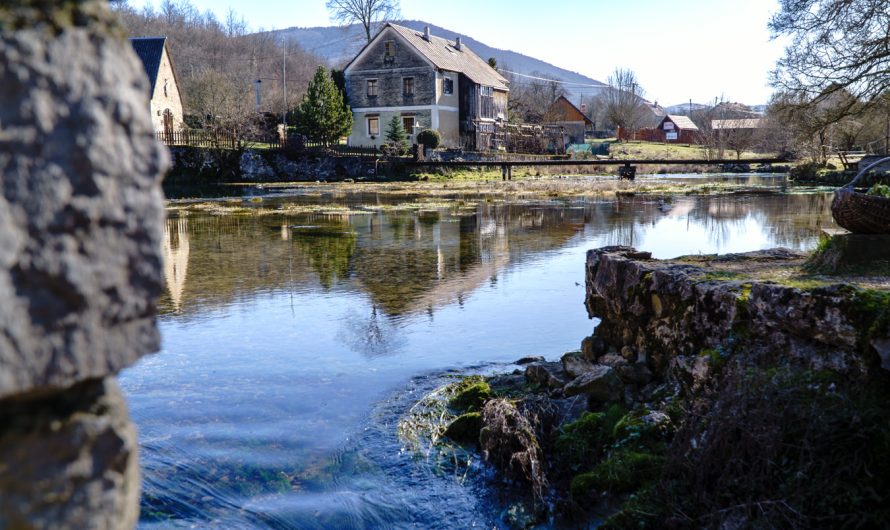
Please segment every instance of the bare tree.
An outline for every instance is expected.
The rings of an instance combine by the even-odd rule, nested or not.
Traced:
[[[372,27],[377,23],[397,18],[399,14],[399,0],[327,0],[326,7],[331,13],[332,19],[344,25],[355,23],[360,23],[365,30],[367,41],[370,42]]]
[[[838,115],[852,112],[858,103],[879,104],[880,96],[890,89],[890,30],[890,4],[885,0],[781,0],[779,12],[770,20],[769,27],[775,36],[788,36],[792,39],[772,76],[772,84],[784,92],[794,94],[806,103],[817,105],[839,92],[854,96],[844,101],[850,106],[831,105],[832,112]]]
[[[551,79],[539,72],[533,72],[528,75],[506,74],[511,91],[508,103],[508,110],[512,120],[523,123],[538,124],[550,121],[555,117],[550,115],[551,105],[561,96],[566,96],[566,91],[560,79]]]
[[[646,109],[642,96],[644,92],[638,83],[635,73],[630,69],[616,68],[614,72],[609,76],[608,81],[609,88],[605,91],[605,105],[604,114],[607,120],[614,126],[626,132],[635,130],[645,114]]]

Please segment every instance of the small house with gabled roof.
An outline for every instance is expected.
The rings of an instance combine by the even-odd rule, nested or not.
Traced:
[[[561,96],[553,102],[547,112],[546,117],[547,124],[562,127],[566,138],[564,143],[571,144],[581,144],[585,142],[585,132],[593,130],[594,123],[587,115],[564,96]]]
[[[174,65],[170,55],[166,37],[135,37],[130,39],[131,46],[141,61],[150,83],[149,102],[149,111],[157,133],[171,134],[183,128],[183,106],[176,73]]]
[[[391,23],[385,25],[345,68],[346,90],[354,118],[353,129],[349,139],[351,145],[380,145],[384,143],[387,123],[395,116],[400,117],[412,143],[420,131],[428,128],[440,132],[443,147],[458,147],[484,150],[483,139],[494,133],[495,123],[507,121],[508,81],[458,39],[454,41],[431,35],[428,27],[423,33]]]
[[[699,129],[689,117],[681,115],[671,115],[669,114],[664,116],[660,123],[656,128],[656,135],[659,137],[654,141],[659,141],[689,144],[698,143],[698,137]]]

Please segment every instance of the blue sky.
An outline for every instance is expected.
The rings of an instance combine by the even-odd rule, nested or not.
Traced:
[[[773,90],[767,86],[769,73],[782,51],[782,42],[770,41],[766,23],[778,7],[778,0],[565,0],[558,2],[539,0],[449,0],[442,2],[423,0],[401,0],[402,18],[423,20],[468,35],[494,47],[514,50],[603,81],[617,67],[629,68],[635,72],[649,99],[665,105],[694,101],[702,103],[713,102],[715,97],[750,104],[766,103]],[[190,0],[200,9],[214,11],[222,20],[230,8],[242,15],[253,30],[332,25],[323,0]],[[130,0],[132,5],[159,4],[159,0]]]

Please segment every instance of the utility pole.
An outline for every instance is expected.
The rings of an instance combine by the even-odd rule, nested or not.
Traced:
[[[286,67],[287,57],[287,38],[285,35],[283,50],[282,76],[283,84],[283,115],[284,137],[287,138],[287,71]]]
[[[254,83],[255,84],[255,88],[256,110],[258,114],[261,110],[261,95],[260,91],[261,81],[260,79],[256,79]]]

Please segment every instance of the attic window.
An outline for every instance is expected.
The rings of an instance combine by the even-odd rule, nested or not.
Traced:
[[[443,93],[447,95],[453,94],[453,86],[454,84],[452,79],[446,77],[446,78],[443,79]]]
[[[394,58],[395,54],[395,42],[391,40],[384,42],[385,48],[385,58],[389,59],[390,58]]]

